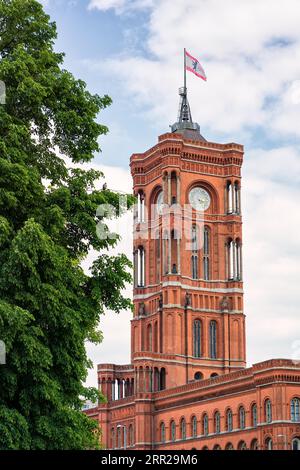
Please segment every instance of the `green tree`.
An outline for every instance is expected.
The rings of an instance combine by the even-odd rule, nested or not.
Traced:
[[[36,0],[0,0],[0,79],[6,84],[6,104],[0,106],[0,339],[5,342],[7,351],[6,365],[0,365],[0,449],[74,449],[97,448],[99,433],[96,423],[81,413],[82,400],[101,398],[96,389],[83,387],[90,364],[85,351],[85,341],[101,342],[101,334],[97,329],[100,316],[106,308],[117,312],[130,306],[130,300],[121,296],[125,284],[131,280],[130,263],[124,255],[110,256],[108,251],[117,241],[112,239],[100,239],[97,235],[97,224],[105,227],[107,217],[96,216],[97,207],[102,204],[109,204],[116,208],[116,216],[120,215],[118,195],[108,190],[95,190],[95,182],[104,175],[94,170],[74,169],[74,163],[89,162],[99,150],[98,137],[107,132],[107,128],[96,121],[99,111],[112,103],[110,97],[89,94],[84,82],[76,79],[63,66],[63,54],[54,53],[53,47],[56,36],[56,27]],[[88,275],[81,269],[81,263],[92,248],[99,254]],[[73,169],[68,168],[66,161],[72,162]]]

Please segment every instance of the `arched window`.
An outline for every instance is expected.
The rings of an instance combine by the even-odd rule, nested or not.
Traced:
[[[240,239],[235,240],[229,239],[226,244],[226,261],[227,265],[226,267],[228,280],[242,280],[242,243]]]
[[[229,432],[231,432],[233,428],[233,419],[232,410],[230,409],[228,409],[226,413],[226,430]]]
[[[231,181],[227,181],[226,186],[226,205],[227,213],[230,214],[234,213],[236,214],[240,214],[241,209],[240,192],[240,186],[238,181],[237,181],[233,183]]]
[[[176,425],[174,419],[172,422],[171,420],[170,426],[171,436],[170,434],[171,440],[173,443],[176,439]]]
[[[295,437],[292,441],[292,450],[300,450],[300,439],[299,437]]]
[[[186,439],[186,422],[184,418],[182,418],[181,421],[180,425],[181,433],[181,439],[184,440]]]
[[[166,372],[165,368],[161,368],[160,373],[160,390],[164,390],[166,387]]]
[[[111,449],[115,449],[115,444],[116,446],[115,439],[115,431],[113,427],[111,430]]]
[[[252,421],[251,423],[253,427],[257,427],[257,405],[255,404],[253,404],[251,410],[251,421]]]
[[[221,450],[221,446],[219,444],[215,444],[213,448],[213,450]]]
[[[272,421],[272,406],[270,398],[265,401],[265,422],[267,423],[271,423]]]
[[[158,352],[158,323],[159,322],[155,321],[154,326],[154,352]]]
[[[291,421],[295,422],[299,422],[300,421],[299,408],[300,402],[299,398],[296,397],[291,400],[290,407],[291,417]]]
[[[160,437],[161,443],[165,443],[166,439],[165,432],[165,424],[162,422],[160,426]]]
[[[207,436],[209,432],[208,421],[208,415],[206,414],[203,415],[202,424],[202,434],[205,436]]]
[[[210,358],[214,359],[217,358],[217,324],[215,320],[212,320],[210,323]]]
[[[152,351],[152,325],[150,324],[148,324],[147,329],[147,351]]]
[[[210,264],[209,260],[210,246],[210,233],[209,228],[205,226],[204,228],[203,241],[203,276],[204,280],[209,280],[210,278]]]
[[[225,449],[226,450],[234,450],[233,446],[234,445],[230,442],[226,444]]]
[[[241,210],[240,192],[240,187],[239,182],[236,181],[234,184],[234,211],[236,214],[240,214]]]
[[[227,213],[230,214],[233,212],[233,189],[232,184],[229,180],[226,185],[226,205]]]
[[[247,450],[247,447],[245,441],[240,441],[238,445],[238,450]]]
[[[258,446],[258,441],[257,439],[253,439],[251,442],[250,447],[251,450],[258,450],[259,444]]]
[[[140,190],[137,196],[137,223],[141,223],[145,221],[145,196],[143,192],[141,191]]]
[[[214,431],[217,435],[218,434],[220,433],[220,414],[217,410],[217,412],[215,412],[214,417]]]
[[[242,280],[242,247],[241,240],[239,239],[237,239],[235,245],[236,270],[236,279],[238,280]]]
[[[136,282],[138,287],[144,287],[145,285],[145,252],[144,247],[140,246],[137,250],[135,256],[136,256],[135,263],[136,275],[135,273]]]
[[[267,439],[266,437],[265,444],[265,449],[268,450],[272,450],[273,448],[273,443],[271,438],[269,436]]]
[[[196,225],[193,225],[192,228],[191,238],[192,244],[191,268],[191,270],[193,279],[198,279],[199,276],[198,269],[198,230]]]
[[[239,429],[245,429],[245,410],[243,406],[242,405],[239,409]]]
[[[194,375],[194,379],[196,380],[200,380],[203,379],[203,374],[199,371],[197,371]]]
[[[201,322],[199,319],[195,319],[193,323],[193,351],[194,357],[201,357]]]
[[[197,417],[195,416],[193,416],[192,421],[192,436],[193,438],[197,437]]]
[[[132,424],[130,424],[129,427],[129,446],[132,447],[134,446],[134,429]]]
[[[155,250],[156,264],[155,262],[156,268],[156,282],[159,283],[161,279],[161,242],[160,231],[157,231],[156,233],[155,246]]]
[[[117,428],[117,448],[120,449],[122,445],[122,441],[121,428],[119,425]]]

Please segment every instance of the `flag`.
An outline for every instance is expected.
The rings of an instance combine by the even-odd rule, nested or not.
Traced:
[[[201,78],[206,81],[207,79],[203,68],[197,59],[191,55],[186,51],[185,50],[186,70],[187,70],[193,73],[197,76]]]

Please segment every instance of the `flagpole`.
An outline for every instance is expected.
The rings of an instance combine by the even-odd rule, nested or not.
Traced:
[[[184,89],[186,95],[186,50],[184,47]]]

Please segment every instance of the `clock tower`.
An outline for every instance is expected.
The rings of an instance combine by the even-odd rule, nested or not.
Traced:
[[[190,382],[217,376],[245,367],[245,318],[243,312],[242,253],[241,168],[243,158],[243,146],[234,143],[220,144],[209,142],[201,135],[199,125],[193,122],[185,88],[181,88],[178,119],[169,132],[160,136],[156,145],[142,154],[133,154],[131,158],[131,170],[137,203],[134,218],[134,317],[131,323],[131,346],[136,392],[154,391],[177,386]]]

